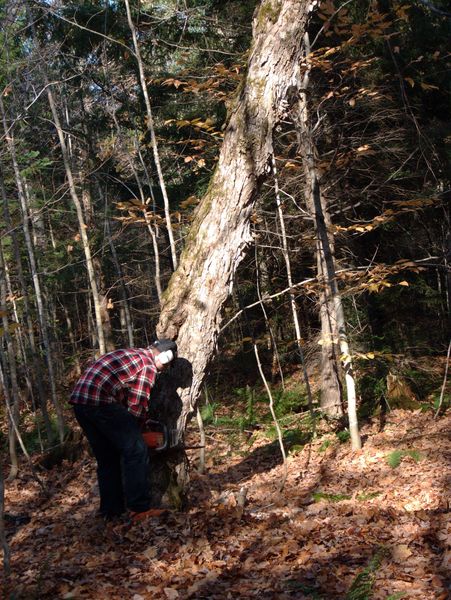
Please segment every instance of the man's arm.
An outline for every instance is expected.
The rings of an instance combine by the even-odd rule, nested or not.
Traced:
[[[156,379],[156,368],[153,366],[145,366],[138,374],[136,378],[128,384],[127,405],[128,411],[143,422],[147,417],[149,398]]]

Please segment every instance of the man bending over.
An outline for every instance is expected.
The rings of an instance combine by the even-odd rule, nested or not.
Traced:
[[[88,367],[78,381],[70,397],[76,418],[88,440],[97,462],[97,473],[100,495],[100,514],[108,520],[121,516],[128,508],[132,521],[138,521],[159,512],[150,508],[150,500],[148,478],[148,450],[141,433],[142,427],[146,420],[150,396],[159,371],[163,371],[176,355],[177,344],[168,338],[155,341],[149,348],[120,349],[103,355]]]

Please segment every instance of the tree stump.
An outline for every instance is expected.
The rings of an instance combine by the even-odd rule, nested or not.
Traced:
[[[180,389],[190,388],[192,381],[192,364],[184,358],[177,358],[167,371],[160,374],[151,396],[149,412],[150,418],[160,422],[168,428],[170,448],[162,451],[150,450],[149,480],[152,506],[158,506],[165,505],[179,510],[184,508],[188,502],[189,480],[189,462],[184,447],[184,439],[186,419],[182,418],[183,412],[183,403],[179,393]]]

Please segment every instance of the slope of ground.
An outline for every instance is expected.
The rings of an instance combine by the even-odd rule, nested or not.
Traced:
[[[224,436],[213,430],[209,439],[210,460],[207,475],[193,475],[190,509],[131,528],[101,525],[94,516],[97,503],[94,464],[86,454],[76,464],[68,464],[44,474],[52,497],[44,500],[38,485],[25,475],[6,488],[6,511],[11,514],[30,514],[30,523],[12,523],[9,529],[13,573],[5,585],[5,598],[30,599],[150,600],[255,598],[272,599],[396,599],[445,600],[449,594],[446,578],[451,566],[451,524],[449,520],[449,485],[451,472],[450,413],[435,422],[430,414],[395,411],[390,414],[382,432],[376,422],[363,427],[364,448],[353,453],[347,443],[341,445],[335,436],[319,438],[288,457],[288,477],[283,491],[279,490],[284,471],[277,445],[261,437],[248,446],[232,448]]]

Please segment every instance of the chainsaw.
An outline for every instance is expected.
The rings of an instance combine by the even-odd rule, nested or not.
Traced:
[[[147,420],[145,424],[145,428],[142,434],[144,441],[149,449],[160,452],[174,448],[186,450],[187,449],[193,449],[202,448],[205,446],[186,446],[181,443],[179,431],[176,429],[171,429],[161,422],[153,420]]]
[[[177,445],[177,430],[171,430],[164,424],[158,421],[148,420],[145,425],[145,430],[141,433],[146,444],[150,449],[158,451],[163,451],[168,449]]]

